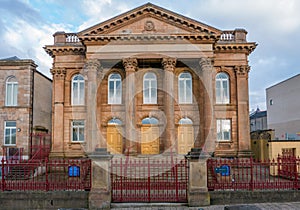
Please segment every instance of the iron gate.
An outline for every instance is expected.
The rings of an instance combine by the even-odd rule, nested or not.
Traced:
[[[111,164],[112,197],[112,202],[187,202],[187,194],[188,174],[187,161],[183,158],[173,158],[172,156],[151,158],[134,158],[130,157],[118,158],[113,158]]]

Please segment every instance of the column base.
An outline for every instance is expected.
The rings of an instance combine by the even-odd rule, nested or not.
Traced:
[[[238,151],[237,157],[238,156],[240,158],[248,158],[253,157],[253,152],[250,150],[244,150],[242,151]]]
[[[208,191],[197,190],[188,193],[188,203],[189,207],[209,206],[210,204],[210,195]]]
[[[65,158],[65,156],[64,152],[52,151],[51,151],[49,155],[50,160],[52,158]]]
[[[110,203],[111,197],[110,192],[99,189],[93,189],[89,194],[89,209],[91,210],[106,209],[110,209]]]

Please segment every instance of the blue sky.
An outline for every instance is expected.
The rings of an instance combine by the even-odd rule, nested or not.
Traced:
[[[153,0],[152,3],[207,24],[222,30],[232,30],[236,28],[245,28],[248,32],[248,41],[254,41],[258,43],[258,48],[249,56],[249,63],[251,67],[249,82],[250,94],[250,109],[255,109],[258,105],[261,109],[265,109],[265,88],[300,73],[300,67],[298,62],[300,53],[300,0],[191,0],[187,1],[179,0]],[[43,51],[43,46],[54,43],[52,35],[57,31],[77,32],[148,2],[143,0],[133,0],[127,1],[119,0],[8,0],[0,0],[0,37],[1,41],[0,58],[15,56],[22,58],[32,59],[39,65],[38,70],[51,77],[49,70],[52,64],[52,59]]]

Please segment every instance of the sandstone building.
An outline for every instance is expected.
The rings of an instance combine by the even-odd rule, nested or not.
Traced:
[[[173,152],[184,155],[192,148],[201,148],[218,156],[244,156],[249,154],[250,146],[249,124],[248,75],[249,70],[248,55],[256,48],[256,43],[246,41],[247,32],[243,29],[223,31],[155,5],[148,3],[77,33],[55,32],[54,37],[54,44],[45,46],[45,50],[53,59],[53,66],[51,70],[53,77],[53,116],[52,157],[79,157],[91,153],[97,148],[106,148],[114,154],[152,155]]]
[[[0,145],[4,150],[0,152],[1,156],[10,156],[15,154],[22,150],[23,158],[27,159],[29,155],[30,140],[31,140],[30,134],[36,130],[42,129],[45,131],[51,132],[51,109],[52,81],[36,70],[37,65],[32,60],[24,59],[20,59],[15,57],[0,60],[0,92],[2,97],[0,97],[0,135],[3,139],[0,143]]]

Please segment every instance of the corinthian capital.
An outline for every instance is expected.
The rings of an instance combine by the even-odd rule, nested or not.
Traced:
[[[57,78],[57,79],[61,78],[59,79],[64,79],[66,74],[66,69],[64,68],[53,67],[50,71],[52,73],[53,77]]]
[[[199,64],[202,70],[203,69],[212,68],[213,66],[213,59],[211,58],[207,58],[201,57],[199,61]]]
[[[96,71],[100,69],[101,68],[101,64],[99,60],[97,59],[90,59],[92,60],[87,60],[84,66],[84,71]]]
[[[174,71],[174,69],[176,65],[177,59],[175,58],[166,57],[162,59],[162,63],[164,70],[170,71]]]
[[[234,71],[235,69],[236,75],[241,76],[247,76],[249,71],[250,71],[250,66],[246,65],[241,65],[243,66],[235,66]]]
[[[133,72],[137,69],[138,63],[137,59],[135,58],[123,58],[123,60],[122,60],[124,68],[125,68],[126,72]]]

